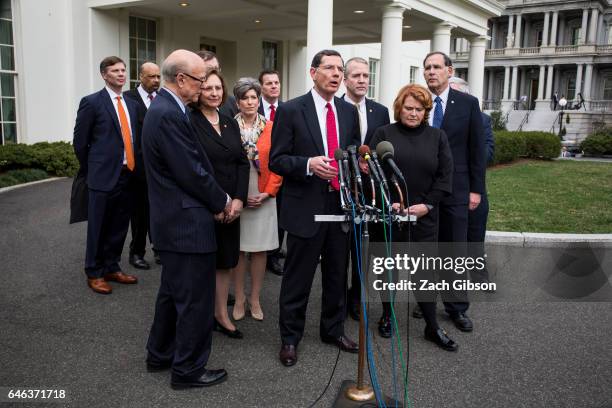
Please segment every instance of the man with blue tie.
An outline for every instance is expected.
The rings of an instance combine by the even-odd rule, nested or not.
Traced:
[[[152,238],[162,262],[161,282],[156,303],[154,319],[147,344],[147,369],[153,372],[172,368],[171,386],[175,389],[210,386],[224,381],[228,375],[224,369],[212,370],[206,368],[211,349],[214,319],[215,270],[217,250],[214,223],[223,219],[225,214],[233,216],[230,206],[231,200],[215,181],[212,166],[189,121],[186,104],[198,102],[206,72],[204,62],[197,54],[184,50],[176,50],[167,57],[162,66],[163,87],[153,101],[145,118],[143,133],[143,149],[150,203]]]
[[[313,219],[315,214],[342,214],[339,195],[338,168],[333,156],[336,149],[359,144],[360,140],[357,113],[353,106],[334,96],[342,80],[344,65],[340,54],[333,50],[324,50],[317,53],[311,62],[310,75],[315,85],[311,91],[280,106],[277,111],[272,132],[272,143],[270,155],[270,169],[283,177],[283,200],[281,212],[280,225],[287,233],[287,256],[284,267],[279,300],[279,322],[282,346],[278,357],[284,366],[293,366],[297,361],[297,347],[303,336],[309,295],[319,260],[321,264],[322,300],[319,334],[322,341],[335,345],[342,350],[355,353],[359,350],[357,344],[344,335],[344,329],[347,274],[348,232],[338,223],[318,223]]]
[[[129,224],[132,207],[132,185],[140,151],[134,147],[134,136],[138,132],[137,107],[133,101],[124,99],[121,92],[126,80],[126,67],[124,62],[115,56],[104,58],[100,64],[100,72],[105,82],[105,88],[100,91],[82,98],[78,110],[75,124],[73,143],[75,153],[80,164],[80,174],[84,175],[87,183],[88,191],[87,220],[88,218],[85,264],[88,285],[95,293],[109,294],[113,291],[108,281],[129,284],[137,283],[137,277],[122,272],[119,263]]]
[[[424,76],[434,102],[433,114],[429,116],[430,125],[445,131],[450,145],[454,163],[453,182],[453,190],[451,195],[440,203],[439,214],[439,242],[455,243],[455,248],[459,250],[466,244],[468,236],[468,212],[477,208],[485,191],[485,176],[486,164],[485,145],[482,118],[478,100],[472,96],[450,88],[449,79],[453,73],[452,61],[445,53],[433,51],[424,58]],[[444,303],[446,311],[459,330],[468,332],[473,330],[473,324],[466,312],[469,307],[466,292],[455,291]]]

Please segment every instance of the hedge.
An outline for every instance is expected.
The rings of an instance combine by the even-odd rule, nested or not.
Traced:
[[[580,148],[585,154],[590,155],[598,156],[603,155],[612,155],[612,128],[608,127],[591,133],[580,145]]]
[[[42,142],[31,145],[19,144],[9,144],[0,146],[0,172],[5,172],[10,170],[25,169],[41,169],[54,176],[73,176],[77,173],[79,166],[72,145],[66,142]]]
[[[548,160],[558,157],[561,150],[561,142],[557,135],[546,132],[524,132],[494,131],[495,145],[495,152],[493,164],[498,164],[511,162],[521,158],[543,159]]]
[[[48,178],[49,176],[47,172],[43,170],[39,169],[21,169],[17,170],[10,170],[4,173],[0,174],[0,188],[11,186],[44,179]]]

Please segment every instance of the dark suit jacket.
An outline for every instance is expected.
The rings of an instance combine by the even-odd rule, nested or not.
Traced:
[[[227,196],[215,180],[212,167],[187,117],[171,94],[162,88],[151,105],[145,118],[143,132],[143,148],[150,206],[150,222],[152,238],[157,250],[187,253],[209,253],[216,251],[216,243],[213,214],[221,212],[225,208]]]
[[[366,105],[367,121],[367,131],[365,137],[364,142],[356,146],[362,145],[369,145],[371,139],[373,135],[375,130],[382,126],[386,125],[390,123],[389,113],[387,107],[374,101],[370,99],[366,98],[365,101]],[[345,95],[341,98],[344,99]]]
[[[224,115],[228,117],[233,119],[239,111],[235,97],[233,95],[229,95],[226,101],[223,105],[219,107],[219,112]]]
[[[487,164],[492,162],[494,158],[495,146],[491,117],[482,111],[482,117],[484,130],[486,150],[486,162]]]
[[[125,100],[129,99],[133,101],[138,108],[137,113],[137,118],[139,126],[139,132],[135,135],[134,140],[134,144],[138,146],[138,150],[142,152],[142,128],[144,123],[144,119],[147,111],[147,107],[136,89],[131,89],[123,93]],[[139,155],[136,159],[136,169],[135,174],[141,179],[145,178],[144,164],[142,160],[142,155]]]
[[[313,97],[310,93],[284,103],[276,112],[272,133],[272,143],[270,155],[270,169],[283,177],[283,196],[280,223],[281,227],[290,233],[303,238],[309,238],[317,234],[320,224],[314,222],[314,214],[323,214],[328,190],[328,182],[314,175],[307,177],[307,162],[310,157],[326,155]],[[339,129],[339,146],[343,149],[350,145],[360,145],[360,136],[357,112],[354,107],[339,98],[335,98]]]
[[[265,114],[263,105],[262,98],[260,98],[260,102],[258,110],[258,113],[265,117]],[[277,108],[283,104],[285,102],[283,102],[279,100],[277,102]]]
[[[446,132],[454,161],[453,186],[453,194],[443,202],[447,204],[467,204],[469,200],[469,192],[484,194],[485,190],[485,179],[486,161],[484,133],[481,113],[477,99],[471,95],[454,90],[450,88],[445,112],[441,128]]]
[[[219,113],[221,133],[221,137],[199,110],[193,110],[190,115],[191,122],[202,145],[214,169],[215,179],[223,190],[233,199],[241,199],[246,207],[248,191],[250,164],[241,143],[240,130],[236,120]]]
[[[124,146],[118,117],[106,88],[98,92],[82,98],[77,114],[74,131],[73,146],[80,165],[80,169],[86,176],[89,189],[108,192],[115,186],[119,177],[123,164]],[[133,140],[138,134],[137,105],[131,100],[125,99],[129,114]],[[137,156],[142,153],[134,141],[133,143],[136,165],[138,161]]]

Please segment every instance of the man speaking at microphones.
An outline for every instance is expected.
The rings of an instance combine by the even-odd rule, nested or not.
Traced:
[[[349,243],[348,231],[343,231],[341,223],[315,223],[314,216],[320,214],[342,214],[340,200],[337,162],[333,159],[334,151],[339,147],[343,149],[350,145],[358,145],[360,141],[359,124],[357,113],[353,106],[334,96],[343,78],[344,65],[340,54],[333,50],[324,50],[317,53],[312,60],[310,72],[314,85],[311,91],[278,107],[274,123],[270,156],[270,170],[284,177],[284,195],[281,209],[280,226],[288,232],[287,245],[287,257],[285,262],[279,301],[279,322],[282,345],[279,355],[281,363],[286,366],[293,366],[297,361],[297,347],[303,335],[308,299],[318,262],[321,257],[322,295],[320,337],[325,342],[334,344],[344,351],[357,352],[358,346],[344,335],[344,323],[347,252]]]

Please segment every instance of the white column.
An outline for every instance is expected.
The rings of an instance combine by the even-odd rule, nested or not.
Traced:
[[[566,24],[564,16],[561,16],[558,31],[558,45],[566,45],[565,40],[565,28]]]
[[[401,86],[401,55],[400,51],[402,42],[402,31],[404,7],[396,4],[383,7],[381,41],[381,60],[380,77],[384,79],[380,83],[380,102],[384,105],[388,107],[390,112],[396,94]]]
[[[545,12],[544,20],[543,33],[542,46],[544,47],[549,45],[549,26],[550,12]]]
[[[552,17],[552,26],[550,40],[549,45],[552,46],[556,46],[557,44],[557,35],[558,19],[558,15],[559,17],[558,11],[554,11]]]
[[[488,72],[488,79],[487,96],[487,100],[492,100],[494,97],[494,92],[493,92],[495,84],[494,79],[495,81],[495,72],[493,69],[489,69]]]
[[[518,66],[513,66],[512,69],[512,76],[511,87],[510,98],[513,102],[517,100],[518,77]]]
[[[431,44],[431,51],[438,51],[443,53],[448,54],[450,50],[450,45],[451,31],[455,26],[448,22],[441,22],[436,25],[434,29]]]
[[[522,17],[520,14],[516,16],[516,30],[514,46],[516,48],[521,48],[522,46],[521,40],[522,34]]]
[[[497,48],[498,38],[497,40],[498,32],[498,22],[496,18],[493,22],[491,32],[491,47],[489,48],[493,49]]]
[[[587,64],[584,79],[584,86],[582,87],[583,91],[582,93],[585,100],[590,101],[591,99],[591,88],[592,84],[593,68],[593,64]]]
[[[575,97],[577,97],[578,93],[582,92],[582,80],[583,68],[584,64],[577,64],[576,82],[575,93]]]
[[[552,97],[553,76],[554,71],[554,67],[553,65],[549,65],[548,67],[548,71],[546,89],[546,100],[550,100]]]
[[[324,49],[329,49],[332,47],[333,29],[333,0],[308,0],[307,36],[306,55],[306,62],[307,66],[306,73],[306,90],[312,86],[312,79],[310,78],[309,71],[312,59],[316,53]]]
[[[524,47],[530,47],[531,37],[531,23],[530,19],[525,19],[524,28],[523,43]]]
[[[588,9],[584,9],[583,12],[581,29],[580,34],[579,44],[582,45],[586,43],[587,32],[588,16]]]
[[[478,36],[470,39],[469,64],[468,77],[468,81],[472,96],[478,98],[481,103],[483,98],[485,56],[486,46],[488,38],[487,36]]]
[[[597,8],[593,8],[592,11],[589,29],[588,38],[588,44],[596,44],[599,18],[599,11]]]
[[[507,35],[505,48],[510,48],[514,47],[514,36],[513,32],[514,28],[514,15],[509,15]]]
[[[509,94],[510,74],[510,67],[505,65],[504,81],[503,96],[503,100],[508,100],[509,98]]]
[[[538,87],[538,91],[537,100],[543,100],[544,98],[544,91],[545,73],[546,69],[545,66],[541,65],[540,68],[539,78]]]

